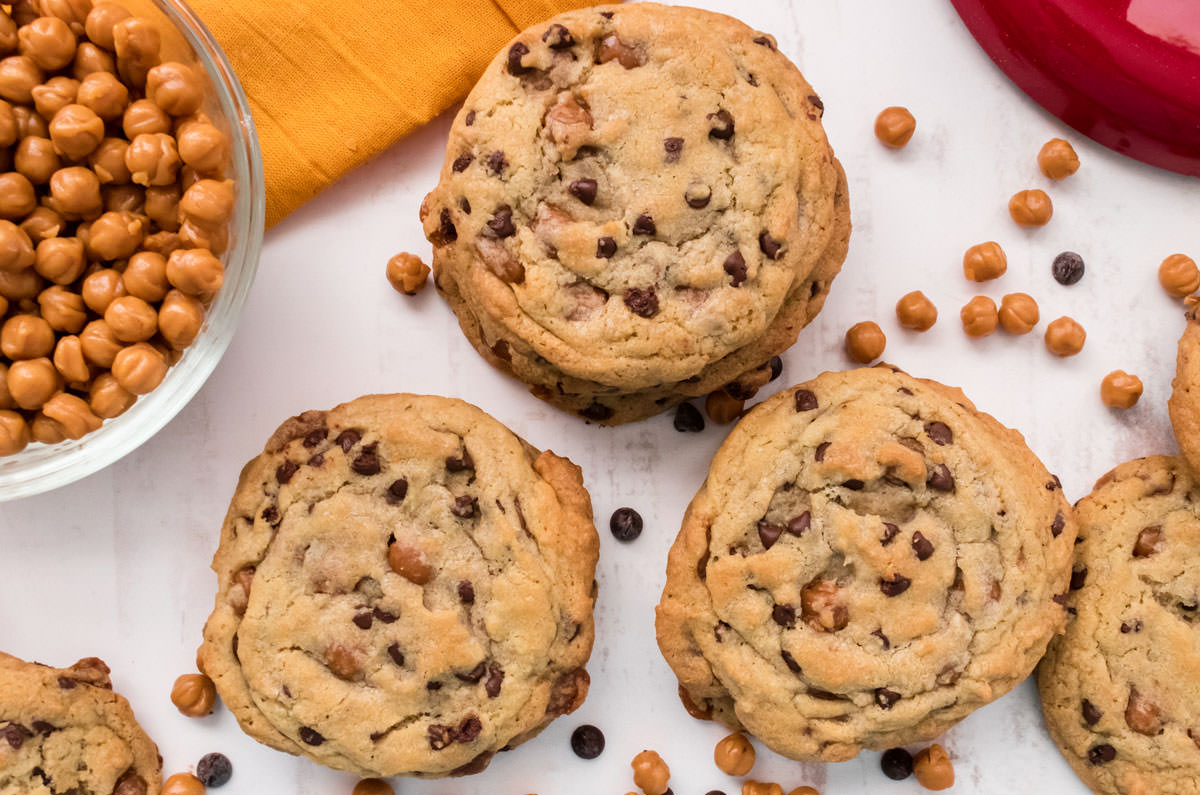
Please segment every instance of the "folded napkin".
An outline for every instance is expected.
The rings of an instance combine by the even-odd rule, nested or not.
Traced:
[[[211,30],[229,58],[248,95],[261,143],[267,187],[267,224],[272,225],[349,170],[361,164],[463,98],[498,50],[519,31],[562,11],[597,4],[588,0],[358,0],[340,3],[323,0],[190,0],[190,4]]]

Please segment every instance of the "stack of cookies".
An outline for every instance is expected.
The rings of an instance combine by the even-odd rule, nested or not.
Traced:
[[[452,307],[472,345],[493,365],[523,381],[543,400],[595,422],[613,425],[645,418],[687,398],[726,388],[745,398],[770,378],[769,360],[795,342],[798,332],[818,313],[846,254],[850,226],[845,177],[823,133],[821,99],[769,37],[723,15],[649,3],[595,8],[562,15],[524,32],[495,59],[463,105],[450,134],[441,181],[421,206],[425,232],[434,247],[435,284]]]

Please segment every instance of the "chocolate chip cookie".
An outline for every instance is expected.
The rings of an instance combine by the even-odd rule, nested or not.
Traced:
[[[1016,433],[976,409],[959,391],[885,366],[824,375],[765,400],[738,424],[715,456],[705,484],[692,502],[671,552],[657,622],[659,646],[681,682],[681,695],[690,709],[759,736],[771,749],[795,759],[846,760],[865,748],[886,748],[931,739],[979,707],[1006,693],[1031,672],[1053,634],[1063,626],[1075,522],[1059,485]]]
[[[440,183],[421,207],[426,235],[434,245],[435,280],[474,345],[494,364],[529,383],[538,396],[597,422],[616,423],[639,418],[734,380],[784,350],[817,311],[844,257],[850,223],[844,178],[823,133],[821,100],[771,38],[725,16],[692,9],[641,3],[570,12],[528,30],[498,55],[466,101],[452,129]]]
[[[1070,614],[1065,635],[1054,640],[1039,668],[1038,679],[1046,725],[1068,762],[1094,792],[1127,795],[1195,795],[1200,792],[1200,579],[1200,486],[1182,458],[1156,456],[1124,463],[1098,481],[1093,492],[1078,503],[1079,538],[1067,602]]]
[[[497,751],[521,743],[582,702],[589,684],[585,668],[594,637],[592,613],[598,538],[579,469],[566,459],[534,449],[481,410],[459,400],[411,395],[375,395],[287,420],[243,471],[225,522],[214,564],[220,586],[198,661],[247,733],[270,746],[363,776],[444,776],[479,772]]]
[[[1183,456],[1194,469],[1200,472],[1200,316],[1200,305],[1192,305],[1186,313],[1187,324],[1178,343],[1176,375],[1172,385],[1172,393],[1169,399],[1169,413],[1173,431]]]
[[[49,795],[66,792],[75,795],[157,795],[162,785],[161,762],[157,748],[138,725],[127,699],[113,692],[108,667],[99,658],[84,658],[67,669],[56,669],[37,663],[28,663],[0,651],[0,792],[16,795]]]

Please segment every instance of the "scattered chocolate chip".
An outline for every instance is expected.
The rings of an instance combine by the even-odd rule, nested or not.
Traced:
[[[1061,512],[1058,512],[1051,526],[1052,537],[1057,538],[1061,533],[1065,527],[1065,519]]]
[[[1083,699],[1081,705],[1081,711],[1084,721],[1089,725],[1095,725],[1103,715],[1103,712],[1096,707],[1087,699]]]
[[[640,214],[635,221],[632,230],[633,234],[638,235],[646,235],[651,236],[656,234],[657,230],[656,224],[651,216],[647,214]]]
[[[773,607],[772,614],[772,618],[776,624],[786,628],[792,628],[795,623],[795,610],[793,606],[786,604],[777,604]]]
[[[752,73],[748,73],[746,79],[749,84],[754,87],[758,87],[759,84],[754,74]]]
[[[472,742],[477,739],[482,729],[482,723],[478,717],[473,715],[466,718],[460,725],[457,730],[457,742],[465,744]]]
[[[306,461],[307,465],[317,468],[319,468],[323,465],[325,458],[323,453],[316,453]]]
[[[881,709],[890,710],[893,706],[901,697],[899,693],[885,688],[877,688],[874,693],[874,698],[876,703]]]
[[[617,246],[616,241],[611,237],[605,236],[598,239],[596,251],[596,258],[609,259],[613,257],[617,250]]]
[[[469,200],[465,196],[460,198],[459,205],[463,212],[467,215],[471,215],[472,209]]]
[[[594,203],[597,195],[598,187],[597,180],[585,178],[572,181],[568,187],[568,192],[585,205],[590,206]]]
[[[287,484],[290,480],[299,469],[299,465],[290,460],[287,460],[277,467],[276,474],[276,480],[281,485]]]
[[[475,157],[467,152],[454,159],[452,166],[452,171],[455,173],[460,173],[466,170],[473,161]]]
[[[305,437],[302,443],[304,447],[311,449],[324,441],[328,434],[328,430],[324,427],[311,430]]]
[[[516,42],[510,48],[507,57],[507,67],[510,74],[517,76],[524,75],[531,71],[531,68],[523,65],[522,60],[530,51],[528,46],[521,42]]]
[[[899,533],[900,531],[899,527],[896,524],[884,522],[884,532],[880,539],[881,546],[886,546],[890,544]]]
[[[475,590],[472,583],[468,580],[463,579],[457,584],[457,592],[461,602],[470,605],[475,603]]]
[[[658,299],[654,287],[646,288],[631,288],[625,293],[624,302],[634,314],[644,318],[650,318],[657,314],[659,307]]]
[[[1065,606],[1067,602],[1068,595],[1065,593],[1060,594],[1056,594],[1051,597],[1052,601],[1057,604]]]
[[[760,519],[757,524],[757,531],[762,544],[765,550],[769,550],[777,541],[784,531],[785,528],[781,525],[769,522],[765,519]]]
[[[505,204],[496,208],[491,219],[485,223],[492,235],[499,239],[503,239],[515,235],[516,229],[512,219],[512,210],[509,205]]]
[[[465,683],[478,683],[483,677],[487,669],[486,662],[480,661],[472,670],[465,674],[455,674],[456,678]]]
[[[597,757],[603,752],[605,745],[605,738],[601,730],[592,725],[581,725],[573,731],[570,740],[572,749],[576,755],[583,759],[591,760]]]
[[[280,515],[277,506],[271,505],[264,509],[261,514],[261,518],[268,523],[272,525],[278,524],[280,520]]]
[[[77,684],[76,680],[68,677],[59,677],[57,682],[60,689],[69,690],[74,689]]]
[[[907,779],[913,773],[913,757],[905,748],[893,748],[884,752],[880,761],[882,772],[890,779],[897,781]]]
[[[353,623],[361,629],[365,630],[370,629],[373,623],[373,616],[371,610],[367,610],[357,613],[353,618]]]
[[[728,140],[732,138],[735,130],[733,117],[727,111],[722,109],[707,115],[706,119],[710,122],[712,126],[709,132],[709,137],[718,140]]]
[[[302,726],[299,731],[300,739],[305,743],[312,746],[320,746],[325,740],[322,734],[307,726]]]
[[[441,682],[436,680],[432,680],[426,683],[426,687],[427,691],[434,692],[441,690],[442,686],[443,686]]]
[[[765,36],[760,36],[753,39],[754,43],[768,48],[770,50],[774,51],[775,47],[771,40]]]
[[[911,545],[919,561],[924,561],[931,557],[934,551],[934,545],[920,532],[918,531],[913,534]]]
[[[440,225],[439,232],[441,239],[445,242],[453,242],[457,240],[457,230],[452,220],[452,216],[449,208],[443,208],[440,213],[439,218]]]
[[[1085,266],[1083,259],[1076,252],[1064,251],[1056,256],[1052,265],[1052,275],[1057,282],[1065,286],[1073,285],[1080,281],[1084,274]]]
[[[622,507],[613,512],[610,518],[610,531],[617,540],[624,542],[631,542],[639,537],[643,529],[643,519],[637,511],[628,507]]]
[[[669,163],[677,162],[680,158],[684,144],[684,139],[679,137],[671,137],[664,139],[665,161]]]
[[[1046,484],[1045,488],[1049,491],[1053,491],[1061,489],[1061,482],[1057,475],[1052,475],[1052,480]]]
[[[368,476],[376,474],[381,470],[381,464],[376,451],[376,446],[373,444],[364,448],[356,458],[351,462],[351,467],[358,475]]]
[[[500,694],[504,677],[504,671],[498,664],[492,663],[488,669],[488,678],[485,684],[485,691],[489,698],[496,698]]]
[[[843,482],[841,486],[853,491],[859,491],[864,488],[865,484],[861,479],[850,479]]]
[[[781,376],[783,369],[783,364],[780,356],[772,356],[768,363],[770,370],[770,381],[776,380]]]
[[[911,579],[899,574],[895,574],[891,579],[880,579],[880,588],[884,595],[888,597],[894,597],[899,595],[906,591],[911,584]]]
[[[890,648],[890,639],[883,633],[881,629],[877,629],[872,631],[871,635],[876,637],[880,640],[884,651],[888,651]]]
[[[685,189],[684,198],[689,207],[696,209],[701,209],[706,207],[709,203],[711,199],[711,188],[703,183],[692,183]]]
[[[408,488],[408,481],[404,478],[400,478],[392,483],[387,490],[386,499],[391,504],[397,504],[401,502],[405,499]]]
[[[196,768],[196,775],[206,787],[215,788],[222,786],[230,780],[233,771],[231,761],[224,755],[216,752],[207,754],[200,759]]]
[[[469,110],[464,119],[465,126],[473,126],[476,118],[476,110]]]
[[[445,467],[448,472],[455,473],[465,471],[474,471],[475,465],[473,459],[468,451],[464,449],[461,455],[457,456],[450,456],[445,459]]]
[[[493,174],[498,175],[502,173],[508,164],[505,153],[501,150],[496,150],[489,154],[486,161],[489,168]]]
[[[726,258],[723,265],[724,270],[731,278],[731,286],[738,287],[747,279],[747,266],[744,258],[740,251],[735,251]]]
[[[389,624],[393,623],[397,620],[398,616],[394,614],[377,607],[373,609],[372,614],[375,619],[385,624]]]
[[[458,518],[470,518],[478,515],[478,503],[476,498],[468,495],[464,495],[456,497],[451,508],[451,513]]]
[[[1070,589],[1072,591],[1081,589],[1085,584],[1088,572],[1088,568],[1085,566],[1080,569],[1074,570],[1073,569],[1070,580]]]
[[[823,112],[825,108],[824,104],[820,97],[814,94],[815,95],[809,95],[807,98],[810,104],[811,104],[819,110]]]
[[[1140,619],[1136,619],[1128,622],[1123,622],[1120,627],[1120,632],[1123,634],[1127,634],[1131,632],[1136,633],[1140,632],[1143,627],[1143,623]]]
[[[456,735],[455,728],[444,725],[435,724],[428,727],[427,732],[430,746],[432,750],[443,750],[455,741]]]
[[[581,410],[580,415],[586,419],[594,421],[604,421],[612,417],[614,412],[611,408],[603,405],[597,402],[593,403]]]
[[[800,674],[802,671],[801,666],[797,663],[792,654],[785,650],[781,650],[781,657],[790,671],[796,674]]]
[[[676,430],[680,432],[702,432],[705,427],[705,422],[701,413],[692,403],[684,402],[677,405],[673,423]]]
[[[818,403],[816,395],[812,391],[803,389],[796,392],[794,398],[796,412],[802,412],[809,411],[818,408]]]
[[[1110,762],[1115,758],[1116,754],[1115,748],[1109,744],[1100,744],[1090,748],[1087,755],[1089,761],[1093,766]]]
[[[26,733],[21,726],[10,724],[1,731],[0,734],[8,743],[13,750],[20,750],[24,743]]]
[[[818,445],[814,453],[814,460],[817,462],[822,462],[831,444],[830,442],[823,442]]]
[[[932,441],[941,446],[953,443],[953,433],[949,426],[939,421],[934,421],[925,424],[925,431]]]
[[[802,536],[811,526],[811,515],[809,510],[804,512],[788,521],[786,529],[789,534],[798,537]]]
[[[610,20],[614,17],[614,12],[610,11],[602,11],[598,13],[604,18]]]
[[[781,242],[772,237],[767,231],[760,232],[759,241],[760,249],[765,256],[772,260],[777,260],[781,255],[782,246]]]
[[[339,434],[335,441],[336,444],[340,446],[344,453],[348,453],[361,439],[361,434],[357,431],[352,429],[348,429]]]
[[[575,45],[575,39],[567,28],[561,24],[556,23],[552,25],[543,33],[542,40],[551,49],[558,50],[570,48]]]
[[[940,464],[930,473],[926,484],[932,489],[943,492],[955,492],[955,481],[948,467],[944,464]]]

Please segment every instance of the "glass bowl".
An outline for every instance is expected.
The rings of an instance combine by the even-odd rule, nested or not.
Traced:
[[[32,442],[20,453],[0,458],[0,502],[40,493],[74,482],[117,461],[152,437],[192,399],[215,368],[231,340],[256,272],[264,230],[265,196],[260,151],[246,96],[226,57],[206,27],[185,3],[175,0],[121,0],[132,13],[158,21],[163,40],[163,57],[201,65],[207,76],[209,93],[204,110],[229,138],[231,154],[230,176],[235,182],[235,211],[230,227],[230,244],[221,258],[225,267],[224,284],[207,311],[203,330],[155,390],[139,398],[130,409],[81,439],[48,445]]]

